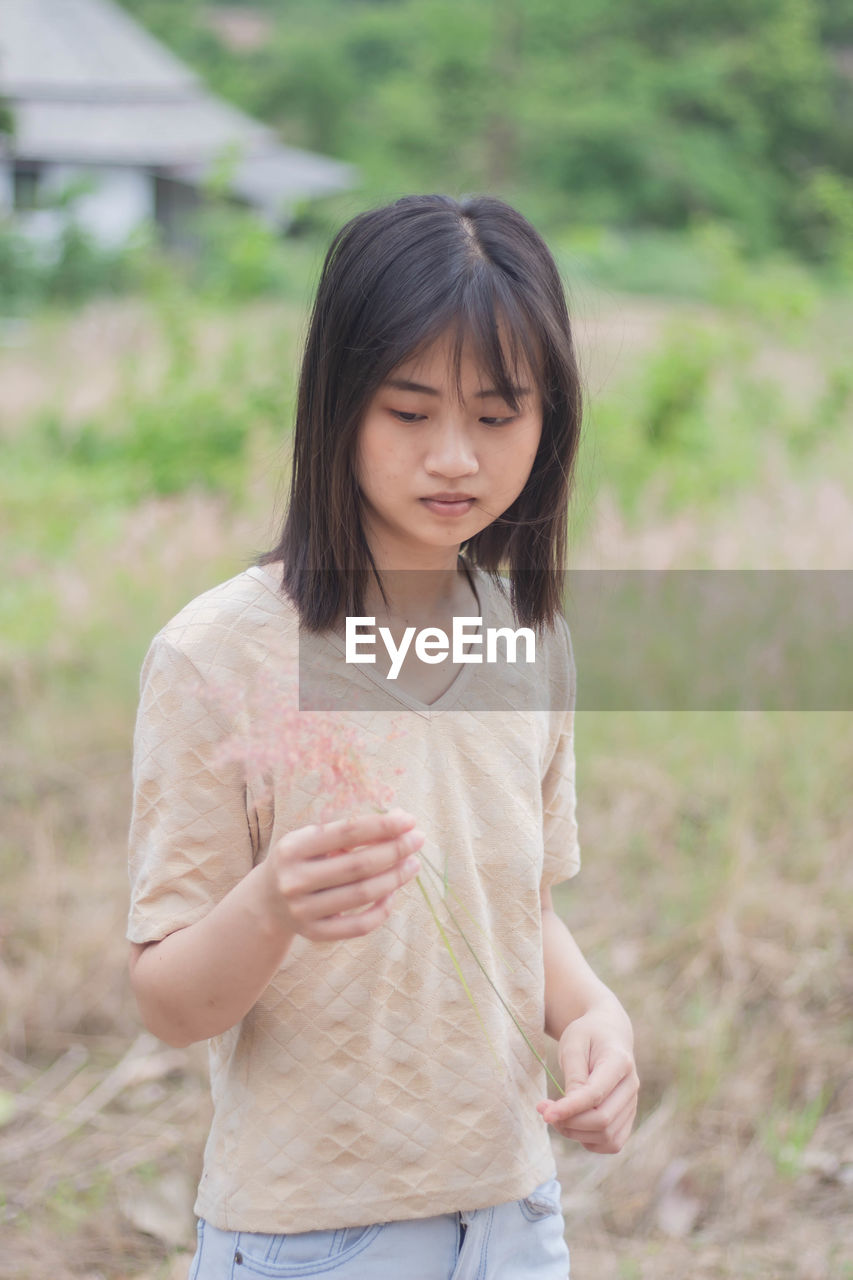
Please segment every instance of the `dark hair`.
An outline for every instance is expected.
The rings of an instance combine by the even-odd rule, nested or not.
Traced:
[[[484,196],[457,201],[445,195],[410,196],[355,217],[336,234],[327,254],[311,316],[299,383],[288,510],[278,545],[259,559],[261,565],[283,560],[283,588],[296,606],[302,626],[317,633],[335,624],[343,613],[360,616],[370,572],[382,584],[363,530],[354,456],[359,428],[369,401],[395,368],[450,330],[458,382],[463,343],[470,340],[484,368],[515,411],[516,370],[526,365],[537,375],[543,403],[543,430],[531,473],[520,495],[504,513],[465,544],[466,557],[502,584],[499,569],[508,569],[511,602],[517,625],[552,627],[561,604],[560,577],[565,565],[568,499],[581,426],[582,393],[563,288],[555,263],[542,238],[516,210],[498,199]]]

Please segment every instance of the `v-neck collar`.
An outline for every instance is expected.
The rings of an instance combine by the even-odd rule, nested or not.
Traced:
[[[397,688],[386,678],[375,673],[370,663],[358,666],[364,676],[394,700],[427,720],[456,704],[473,677],[471,670],[480,664],[466,662],[447,689],[435,700],[429,704],[417,699],[401,688]],[[484,589],[483,578],[474,566],[468,565],[463,558],[462,562],[478,603],[478,611],[484,628],[487,624],[487,615],[491,618],[490,603]],[[345,655],[345,642],[336,632],[330,631],[325,637],[341,655]]]
[[[374,672],[370,664],[357,664],[357,670],[393,700],[428,720],[455,705],[473,678],[473,669],[480,665],[476,663],[465,663],[448,688],[434,701],[428,704],[418,700],[402,689],[394,688],[390,681]],[[486,575],[460,557],[469,581],[477,599],[481,624],[484,630],[492,623],[492,605]],[[282,599],[280,582],[262,566],[255,565],[247,569],[247,573],[275,591],[278,598]],[[339,654],[345,657],[346,648],[344,639],[331,629],[316,637],[318,641],[331,645]]]

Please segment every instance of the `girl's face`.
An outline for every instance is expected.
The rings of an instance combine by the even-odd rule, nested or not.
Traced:
[[[371,551],[379,569],[455,569],[460,544],[476,535],[510,507],[523,489],[533,466],[542,431],[542,400],[531,373],[517,390],[519,405],[517,412],[496,392],[466,346],[462,352],[460,398],[451,358],[451,337],[440,338],[422,354],[400,364],[371,399],[363,418],[356,443],[356,470],[363,501],[362,520]],[[456,496],[457,502],[440,501]]]

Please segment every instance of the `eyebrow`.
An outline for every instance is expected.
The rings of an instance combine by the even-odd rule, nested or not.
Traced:
[[[429,395],[438,397],[441,393],[438,389],[406,379],[396,378],[390,378],[385,381],[384,385],[393,389]],[[488,388],[475,393],[475,399],[498,398],[505,399],[501,392],[494,388]],[[530,387],[513,386],[508,388],[516,399],[520,399],[530,394]]]

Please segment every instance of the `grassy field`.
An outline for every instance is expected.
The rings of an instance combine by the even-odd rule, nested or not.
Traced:
[[[0,1054],[0,1280],[184,1280],[193,1236],[192,1204],[208,1116],[205,1046],[173,1051],[142,1032],[126,979],[124,937],[130,745],[139,667],[150,637],[187,599],[240,569],[268,544],[280,505],[301,309],[265,303],[218,311],[168,293],[154,300],[95,303],[73,316],[43,316],[0,351],[0,622],[0,1004],[3,1026]],[[633,1014],[642,1087],[637,1130],[620,1156],[600,1157],[557,1141],[575,1280],[778,1277],[825,1280],[853,1277],[853,1080],[853,840],[851,712],[683,712],[579,713],[576,726],[583,874],[560,892],[558,905],[593,963]],[[572,562],[580,567],[850,568],[853,563],[853,425],[844,338],[853,310],[849,300],[816,298],[785,313],[744,301],[724,307],[622,296],[578,286],[573,302],[591,409],[573,522]]]

